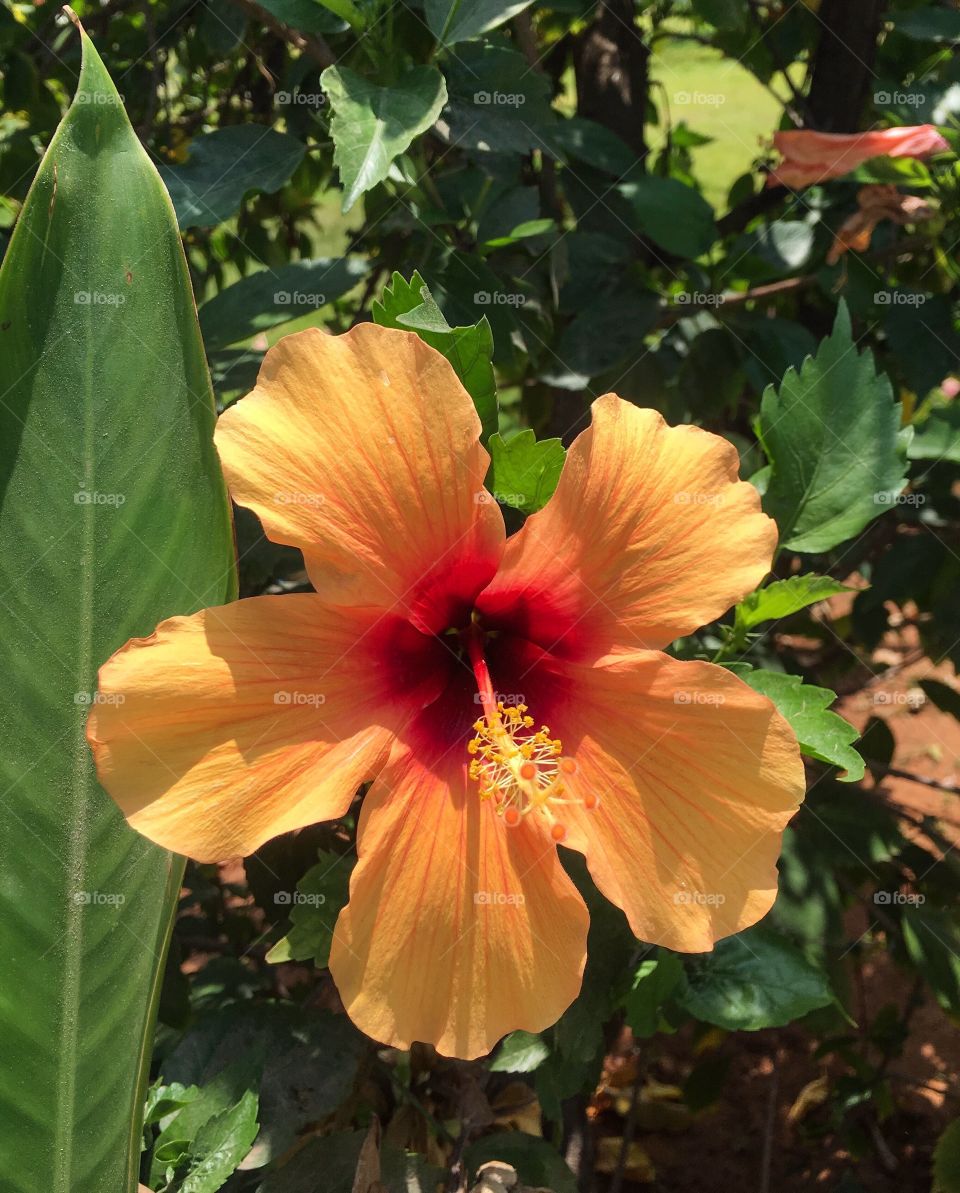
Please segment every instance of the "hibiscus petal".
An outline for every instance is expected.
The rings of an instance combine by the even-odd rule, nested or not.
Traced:
[[[588,917],[584,903],[559,862],[554,842],[533,824],[508,829],[465,776],[466,736],[445,752],[421,730],[413,743],[398,750],[366,797],[361,818],[358,864],[351,880],[350,901],[338,920],[331,953],[331,970],[348,1013],[362,1031],[382,1042],[407,1049],[416,1040],[434,1044],[442,1054],[469,1059],[488,1053],[502,1036],[516,1028],[536,1032],[555,1022],[578,993],[584,968]]]
[[[543,510],[527,519],[523,529],[509,540],[500,571],[476,603],[490,625],[508,627],[520,635],[569,656],[598,657],[614,649],[658,648],[714,619],[758,584],[768,569],[776,542],[776,525],[762,513],[756,488],[737,479],[739,459],[735,448],[722,438],[691,426],[669,427],[655,411],[638,408],[610,393],[594,402],[592,426],[578,437],[568,452],[558,488]]]
[[[114,798],[133,828],[159,844],[202,861],[217,861],[253,852],[264,841],[286,831],[344,814],[361,783],[374,776],[387,758],[395,734],[439,691],[449,656],[442,645],[394,618],[331,610],[312,594],[254,598],[163,622],[149,638],[132,640],[101,667],[99,693],[87,725],[101,783]]]
[[[496,570],[505,537],[499,506],[487,499],[482,486],[490,458],[479,442],[480,424],[472,402],[447,360],[413,334],[364,324],[339,337],[311,329],[285,338],[267,353],[255,390],[220,417],[215,439],[233,499],[257,512],[270,539],[303,548],[310,579],[322,597],[337,605],[377,606],[403,614],[428,631],[438,631],[463,619],[475,595]]]
[[[925,158],[949,148],[948,143],[932,124],[891,128],[848,134],[832,134],[809,130],[783,130],[773,134],[774,147],[782,154],[783,159],[768,175],[766,186],[780,185],[797,188],[843,176],[869,160],[880,156]]]
[[[575,803],[556,807],[555,814],[568,830],[565,843],[581,850],[599,889],[624,910],[637,937],[679,951],[708,951],[716,940],[746,928],[766,914],[775,899],[781,835],[804,795],[804,770],[795,734],[773,705],[724,668],[705,663],[675,660],[654,651],[608,657],[592,666],[532,656],[521,683],[533,712],[547,720],[577,764],[571,794],[600,800],[594,811]]]

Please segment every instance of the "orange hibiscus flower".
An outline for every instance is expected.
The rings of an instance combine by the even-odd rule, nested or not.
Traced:
[[[582,852],[600,890],[623,909],[639,938],[694,952],[759,920],[773,904],[781,832],[802,799],[803,773],[796,738],[769,701],[718,665],[672,660],[661,648],[721,614],[764,577],[777,536],[752,486],[737,479],[738,453],[724,440],[691,426],[668,427],[659,415],[608,395],[593,403],[593,425],[573,443],[553,499],[507,541],[500,509],[482,487],[489,463],[472,403],[446,359],[410,333],[363,325],[338,338],[313,330],[289,336],[268,353],[254,392],[220,417],[217,444],[233,498],[257,512],[272,540],[301,547],[316,594],[259,597],[163,622],[150,638],[131,641],[100,669],[100,690],[115,699],[96,704],[88,727],[100,777],[135,829],[162,845],[206,862],[249,853],[276,834],[346,814],[361,783],[373,780],[362,804],[350,898],[337,923],[329,963],[348,1013],[370,1037],[403,1047],[418,1039],[465,1059],[484,1054],[511,1029],[540,1030],[555,1021],[578,992],[585,960],[588,911],[558,857],[557,842]]]
[[[932,124],[891,128],[851,134],[830,134],[809,130],[790,130],[773,133],[773,143],[784,159],[768,174],[766,185],[799,188],[845,175],[870,159],[878,157],[902,157],[925,158],[949,148],[948,143]]]

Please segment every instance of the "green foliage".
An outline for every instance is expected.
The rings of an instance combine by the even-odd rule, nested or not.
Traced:
[[[680,257],[696,258],[707,251],[716,239],[716,230],[713,210],[696,189],[675,179],[650,176],[621,186],[620,191],[629,202],[636,216],[640,231],[651,238],[661,248]]]
[[[516,1132],[501,1132],[486,1136],[468,1147],[465,1153],[465,1163],[473,1175],[481,1165],[491,1160],[500,1160],[513,1166],[523,1184],[536,1188],[549,1189],[553,1193],[577,1193],[576,1179],[558,1152],[546,1140]]]
[[[492,464],[486,480],[514,530],[550,497],[571,438],[588,424],[590,399],[604,391],[729,438],[781,532],[771,582],[673,650],[729,666],[781,708],[810,758],[847,771],[845,784],[821,766],[784,840],[778,899],[766,923],[691,961],[639,941],[572,863],[593,918],[583,990],[557,1024],[535,1035],[514,1031],[488,1061],[460,1067],[416,1047],[409,1056],[363,1040],[340,1012],[326,961],[356,842],[356,815],[268,844],[240,871],[192,866],[163,993],[141,1175],[158,1187],[304,1193],[323,1187],[432,1191],[459,1157],[468,1183],[485,1157],[513,1163],[525,1186],[571,1189],[560,1139],[599,1082],[607,1053],[643,1063],[636,1124],[657,1110],[697,1111],[727,1097],[744,1051],[735,1031],[807,1018],[773,1042],[841,1075],[797,1137],[812,1168],[819,1139],[862,1162],[876,1118],[889,1148],[908,1138],[889,1087],[913,1012],[868,988],[864,1012],[846,992],[883,979],[879,955],[902,968],[928,1006],[958,1013],[957,937],[951,921],[960,869],[934,815],[911,808],[903,733],[937,708],[957,712],[956,683],[944,668],[918,676],[928,701],[909,722],[883,703],[901,695],[880,672],[902,643],[960,665],[957,373],[960,209],[955,157],[875,159],[847,178],[805,188],[764,188],[771,132],[802,124],[848,130],[934,122],[958,150],[957,16],[950,5],[893,0],[865,35],[873,76],[861,111],[858,64],[823,75],[837,6],[688,0],[637,6],[635,29],[578,0],[427,0],[421,7],[370,0],[78,4],[123,91],[136,139],[114,99],[76,104],[38,173],[80,70],[77,39],[44,4],[0,9],[0,252],[8,255],[0,284],[3,575],[4,663],[13,692],[0,736],[9,820],[0,839],[1,943],[13,998],[0,978],[0,1017],[11,1060],[0,1075],[0,1184],[15,1191],[127,1189],[135,1176],[138,1081],[180,867],[128,835],[92,778],[74,693],[94,691],[96,662],[162,617],[230,597],[229,523],[210,445],[210,391],[170,208],[135,138],[156,162],[176,205],[215,390],[224,405],[253,388],[266,341],[308,325],[338,334],[367,319],[413,332],[447,356],[477,406]],[[930,204],[930,217],[905,228],[884,220],[866,247],[825,262],[867,183],[887,183]],[[244,596],[309,588],[297,550],[266,543],[251,512],[236,512]],[[500,1095],[525,1085],[536,1092],[545,1137],[505,1130]],[[685,1106],[657,1106],[648,1086],[667,1051]],[[834,690],[873,710],[862,738],[832,709]],[[126,893],[123,906],[70,907],[73,889]],[[76,491],[125,494],[123,506],[74,506]],[[624,1099],[617,1097],[587,1131],[617,1132]],[[852,1043],[830,988],[863,1017]],[[682,1183],[659,1140],[657,1181]],[[74,304],[74,292],[122,295],[124,303]],[[637,74],[630,67],[638,33],[652,53]],[[854,602],[805,609],[853,585]],[[864,753],[875,780],[859,786]]]
[[[337,915],[347,901],[352,864],[351,860],[329,852],[321,852],[320,859],[299,881],[295,898],[285,891],[282,901],[278,895],[279,906],[290,906],[291,931],[272,948],[267,959],[275,963],[293,960],[312,960],[320,967],[327,965]]]
[[[415,138],[434,123],[447,98],[444,78],[435,67],[421,66],[407,71],[388,87],[383,87],[347,68],[331,66],[322,73],[322,83],[333,111],[330,130],[335,146],[334,161],[338,168],[344,193],[343,210],[348,211],[361,195],[385,179],[395,158],[409,147]]]
[[[960,406],[953,405],[931,410],[924,420],[916,425],[915,433],[908,447],[908,456],[913,460],[940,462],[960,463]]]
[[[533,0],[467,0],[426,0],[424,8],[428,25],[438,41],[447,46],[468,40],[497,27],[530,6]]]
[[[191,142],[188,159],[182,165],[160,165],[161,176],[173,202],[180,228],[213,227],[236,213],[246,195],[253,191],[275,192],[289,180],[303,158],[303,146],[295,138],[255,124],[246,124],[216,130]]]
[[[336,259],[302,260],[252,274],[228,287],[202,305],[199,311],[200,326],[207,349],[212,352],[297,318],[305,312],[326,306],[350,291],[368,272],[368,265],[359,257]]]
[[[765,927],[753,928],[718,943],[714,951],[687,964],[687,985],[677,997],[678,1003],[697,1018],[728,1030],[754,1031],[782,1025],[833,1002],[834,996],[826,975],[808,962],[800,951],[788,941]]]
[[[82,70],[73,102],[42,163],[4,260],[0,277],[2,474],[0,584],[8,630],[3,643],[4,673],[17,692],[4,711],[3,783],[7,812],[0,838],[0,867],[5,903],[20,910],[2,917],[3,990],[0,1015],[5,1057],[0,1078],[0,1185],[11,1192],[94,1193],[135,1189],[139,1126],[162,959],[179,888],[183,864],[130,830],[97,781],[83,731],[97,692],[97,666],[130,637],[149,634],[160,619],[228,600],[233,592],[232,544],[226,496],[212,445],[214,410],[185,262],[169,201],[92,44],[84,37]]]
[[[497,394],[492,361],[493,339],[489,322],[485,316],[476,324],[470,326],[450,327],[419,274],[415,272],[408,283],[397,273],[372,307],[373,321],[384,326],[414,331],[429,345],[444,354],[453,366],[464,387],[472,397],[482,424],[482,438],[485,442],[496,430],[498,418]]]
[[[933,1169],[934,1181],[932,1193],[958,1193],[960,1189],[960,1120],[953,1120],[943,1132],[937,1142],[933,1158]]]
[[[543,507],[554,491],[559,480],[565,456],[563,445],[559,439],[537,440],[533,431],[527,428],[506,441],[498,434],[492,436],[489,443],[492,473],[492,490],[497,500],[529,514]]]
[[[799,372],[789,369],[778,391],[770,386],[763,396],[758,430],[772,467],[763,507],[778,523],[782,547],[806,553],[824,553],[858,534],[893,503],[905,483],[904,440],[900,432],[900,405],[893,401],[889,380],[876,373],[871,352],[859,353],[852,338],[850,317],[845,305],[841,303],[832,335],[822,343],[815,357],[806,361]]]
[[[794,730],[805,754],[846,771],[844,781],[855,782],[864,776],[864,761],[851,744],[859,737],[856,729],[829,708],[837,698],[832,691],[804,683],[800,676],[774,672],[753,670],[741,676],[752,688],[771,699]]]
[[[505,1038],[490,1065],[491,1072],[526,1073],[531,1072],[538,1068],[550,1055],[549,1045],[540,1037],[525,1031],[515,1031]]]
[[[624,998],[624,1004],[627,1023],[638,1038],[645,1039],[652,1037],[660,1030],[671,1030],[663,1017],[663,1010],[669,999],[685,984],[684,969],[679,957],[661,949],[657,956],[643,961],[636,971],[631,988]]]

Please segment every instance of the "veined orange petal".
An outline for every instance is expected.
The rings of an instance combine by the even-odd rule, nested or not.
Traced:
[[[428,631],[441,631],[468,611],[474,596],[495,572],[505,537],[499,506],[487,499],[482,486],[490,458],[479,442],[480,423],[471,400],[448,361],[414,334],[363,323],[340,337],[310,329],[284,338],[267,353],[254,391],[221,415],[215,437],[232,497],[258,514],[270,539],[302,548],[311,580],[320,595],[335,605],[376,606],[403,614]]]
[[[251,853],[264,841],[283,832],[344,814],[361,783],[374,776],[387,758],[394,736],[442,687],[446,654],[442,645],[395,618],[328,608],[315,594],[258,597],[164,621],[150,637],[129,642],[100,668],[100,690],[88,722],[88,735],[101,781],[137,832],[170,849],[208,863]]]
[[[543,510],[529,517],[521,531],[509,540],[500,571],[476,603],[490,625],[503,625],[550,650],[576,657],[598,657],[612,650],[662,646],[712,620],[755,587],[769,569],[777,534],[774,522],[762,513],[756,488],[737,479],[739,459],[735,448],[722,438],[692,426],[669,427],[655,410],[641,409],[610,394],[594,401],[592,426],[578,436],[568,452],[558,488]]]
[[[592,666],[546,658],[531,662],[523,681],[530,704],[546,718],[576,763],[570,794],[597,804],[592,810],[574,802],[558,809],[568,829],[565,843],[582,851],[599,890],[624,910],[635,934],[641,939],[681,951],[706,951],[719,939],[750,926],[766,914],[775,899],[781,834],[804,796],[804,772],[796,736],[774,706],[729,671],[707,663],[675,660],[654,651],[604,658]]]
[[[584,967],[588,918],[584,903],[559,862],[554,841],[531,824],[508,829],[466,778],[465,735],[448,748],[439,744],[442,735],[421,731],[408,746],[401,745],[364,800],[358,845],[359,861],[352,878],[349,903],[338,919],[329,963],[348,1014],[361,1029],[376,1040],[407,1049],[415,1040],[433,1043],[441,1053],[469,1059],[488,1053],[504,1034],[520,1028],[536,1032],[553,1023],[578,993]]]

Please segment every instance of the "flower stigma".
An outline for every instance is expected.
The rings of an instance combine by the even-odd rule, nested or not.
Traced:
[[[549,818],[552,840],[562,842],[566,836],[566,828],[556,817],[557,806],[576,804],[590,810],[596,809],[599,801],[591,793],[579,798],[571,792],[571,784],[578,770],[576,760],[563,754],[561,741],[553,736],[547,725],[538,727],[524,703],[508,704],[496,698],[483,652],[481,632],[475,621],[465,635],[484,715],[473,724],[474,735],[467,744],[470,779],[478,783],[481,800],[492,801],[496,813],[508,827],[516,827],[531,813],[536,812]]]

